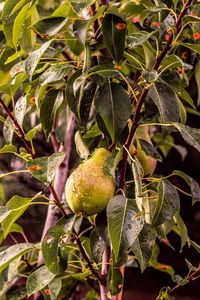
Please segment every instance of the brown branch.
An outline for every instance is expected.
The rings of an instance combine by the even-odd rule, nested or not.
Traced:
[[[103,300],[108,300],[108,296],[107,295],[108,291],[107,284],[107,279],[108,275],[109,267],[108,261],[110,256],[110,247],[108,246],[107,245],[103,254],[102,261],[102,263],[101,276],[105,279],[103,283],[100,283],[100,299]]]
[[[7,116],[13,121],[15,128],[16,132],[18,133],[22,140],[28,152],[31,154],[32,158],[36,157],[35,156],[35,155],[32,149],[31,143],[25,139],[25,134],[22,128],[12,113],[1,98],[0,99],[0,104],[2,107]]]
[[[84,247],[82,245],[81,241],[78,236],[77,233],[73,227],[73,231],[72,231],[75,237],[76,241],[77,244],[81,253],[89,268],[91,272],[98,281],[101,284],[105,284],[105,280],[104,277],[99,274],[94,268],[86,252],[85,251]]]
[[[135,134],[136,130],[139,125],[141,109],[148,94],[148,92],[150,87],[147,83],[143,88],[139,99],[137,103],[135,113],[133,119],[132,126],[129,135],[125,144],[126,148],[123,152],[122,167],[121,166],[122,171],[121,173],[120,188],[123,189],[124,187],[125,179],[128,154],[126,150],[127,148],[129,151],[129,148],[131,144]],[[161,53],[157,58],[153,67],[153,70],[158,70],[162,61],[168,52],[171,48],[173,43],[173,32],[171,32],[170,37],[168,41],[163,49]],[[185,4],[183,8],[178,17],[177,21],[175,25],[175,29],[177,30],[177,33],[180,32],[181,26],[180,28],[182,18],[183,18],[186,13],[188,8],[191,4],[193,0],[188,0]]]

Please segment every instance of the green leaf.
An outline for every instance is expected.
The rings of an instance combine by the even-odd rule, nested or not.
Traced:
[[[27,100],[27,98],[25,94],[24,96],[20,97],[16,103],[15,108],[15,117],[18,123],[22,126],[24,117],[26,112]]]
[[[27,163],[27,167],[30,171],[31,173],[34,177],[48,185],[50,184],[54,177],[56,171],[65,158],[66,154],[65,152],[57,152],[59,153],[55,153],[50,156],[46,157],[42,157],[31,160]]]
[[[81,158],[83,159],[87,159],[90,154],[90,152],[82,136],[80,131],[78,131],[80,130],[76,131],[74,138],[75,143],[76,147],[76,151]]]
[[[17,147],[13,145],[5,145],[0,149],[0,153],[11,153],[16,154],[17,152]]]
[[[90,250],[92,257],[97,264],[102,262],[103,253],[104,253],[106,246],[106,245],[104,241],[100,236],[98,233],[97,229],[96,228],[91,232],[90,239]]]
[[[139,31],[132,34],[133,35],[128,36],[128,44],[130,49],[134,48],[135,47],[143,44],[152,36],[156,33],[156,31],[150,32],[151,33],[144,31]]]
[[[199,253],[200,253],[200,245],[195,242],[191,240],[190,239],[190,243],[193,248]]]
[[[28,207],[30,203],[35,199],[33,198],[25,198],[15,195],[6,203],[6,208],[10,210],[10,212],[7,216],[2,222],[1,224],[3,231],[4,235],[4,239],[8,234],[13,224],[24,212]]]
[[[62,280],[59,278],[54,278],[48,285],[51,295],[50,293],[50,299],[53,300],[57,300],[58,298],[58,296],[62,287]]]
[[[108,14],[104,17],[102,25],[102,31],[104,40],[106,47],[113,59],[118,64],[123,55],[125,47],[126,29],[126,22],[118,16],[117,16],[113,14]]]
[[[138,261],[140,266],[141,272],[143,272],[147,266],[152,254],[154,245],[156,238],[156,232],[155,228],[152,228],[151,225],[147,224],[145,224],[142,230],[135,241],[134,242],[131,246],[130,249],[132,250]]]
[[[12,41],[15,48],[17,48],[19,39],[20,39],[23,29],[25,21],[26,17],[27,19],[27,15],[30,5],[30,3],[29,3],[25,5],[24,6],[20,11],[16,18],[15,19],[13,27],[13,32]]]
[[[12,142],[14,132],[15,128],[15,126],[13,122],[10,118],[9,116],[8,116],[5,121],[4,123],[3,130],[3,135],[6,142],[7,143],[11,144]]]
[[[187,242],[189,246],[190,244],[190,240],[188,234],[187,228],[183,220],[178,212],[176,212],[173,218],[177,226],[177,231],[180,236],[181,240],[181,244],[180,253]]]
[[[99,66],[95,66],[89,69],[89,74],[90,76],[99,75],[103,77],[110,78],[114,77],[119,73],[118,70],[115,69],[107,65],[97,65]]]
[[[180,133],[185,141],[185,142],[191,146],[193,146],[196,150],[200,152],[200,129],[192,128],[188,126],[180,124],[181,123],[175,123],[173,124]]]
[[[172,174],[175,175],[182,177],[186,182],[189,186],[191,191],[192,197],[192,203],[194,204],[199,201],[200,201],[200,187],[198,183],[194,179],[183,172],[178,170],[174,170]]]
[[[13,24],[16,14],[15,16],[11,16],[12,11],[19,1],[17,0],[7,0],[4,5],[3,8],[1,16],[3,25],[3,30],[6,37],[7,42],[8,42],[11,47],[13,46],[12,41],[13,28]]]
[[[113,141],[118,139],[124,128],[131,114],[131,105],[130,100],[128,94],[119,84],[115,83],[111,83],[109,82],[98,88],[97,93],[96,92],[94,103],[96,107],[97,111],[102,118],[109,133]]]
[[[60,5],[59,6],[53,13],[52,16],[67,18],[79,19],[79,15],[77,13],[74,9],[72,5],[69,1],[66,1]]]
[[[177,122],[179,119],[179,107],[176,96],[175,92],[172,90],[170,86],[163,81],[161,82],[162,81],[158,82],[155,82],[151,87],[149,91],[149,95],[154,102],[155,104],[158,108],[160,114],[161,120],[163,123],[172,122]]]
[[[20,243],[11,246],[5,250],[1,251],[0,254],[0,272],[6,268],[10,263],[20,256],[24,255],[25,253],[29,252],[34,249],[38,249],[39,248],[35,245],[30,243]]]
[[[2,223],[2,221],[6,219],[9,214],[11,213],[12,209],[11,209],[8,207],[0,206],[0,223]]]
[[[158,300],[174,300],[175,298],[173,296],[169,295],[170,288],[169,287],[165,287],[161,289],[159,293],[159,296],[155,299]]]
[[[41,58],[50,45],[52,41],[50,40],[43,44],[39,49],[34,51],[30,54],[26,60],[25,66],[26,72],[30,81],[32,80],[32,77],[39,62]]]
[[[69,63],[62,64],[60,63],[56,63],[48,68],[40,77],[40,82],[41,86],[45,85],[46,84],[59,81],[63,79],[68,74],[72,67]]]
[[[112,295],[116,295],[121,291],[123,282],[123,277],[119,268],[114,266],[111,266],[109,269],[109,290],[111,294]]]
[[[67,261],[68,255],[66,247],[66,241],[68,237],[69,239],[69,233],[67,236],[67,231],[66,231],[64,226],[55,225],[49,229],[44,238],[42,244],[42,252],[44,259],[46,265],[51,272],[57,275],[61,274],[66,270],[67,266]],[[68,221],[68,226],[71,225],[71,229],[72,228],[74,221],[74,216],[72,216]]]
[[[196,65],[195,67],[195,71],[194,72],[197,85],[198,94],[197,105],[200,105],[200,60],[199,60]]]
[[[112,248],[115,255],[115,261],[117,262],[119,258],[120,253],[129,248],[133,243],[138,236],[143,227],[144,223],[144,218],[139,211],[135,202],[131,199],[127,199],[123,196],[118,195],[112,198],[109,202],[107,207],[108,227]]]
[[[34,30],[38,33],[43,36],[44,35],[48,37],[52,37],[58,33],[68,21],[67,18],[63,17],[62,17],[50,16],[52,17],[47,17],[40,20],[36,23],[33,26]]]
[[[145,152],[145,154],[161,162],[162,162],[162,158],[160,154],[157,151],[154,146],[145,140],[143,139],[139,139],[139,141],[143,151]]]
[[[46,95],[42,101],[40,109],[40,116],[42,127],[44,131],[47,138],[48,138],[50,133],[53,128],[57,111],[63,102],[64,98],[63,91],[61,90],[52,90]]]
[[[174,54],[170,54],[172,55],[164,56],[166,57],[162,60],[160,68],[162,71],[165,70],[174,68],[183,67],[183,62],[179,57]]]
[[[37,132],[41,132],[42,131],[41,124],[40,124],[36,126],[29,131],[25,134],[25,139],[28,141],[32,141],[35,136],[37,133]]]
[[[27,280],[26,285],[28,296],[28,297],[44,288],[47,285],[53,280],[56,275],[49,271],[49,269],[45,266],[41,266],[43,267],[40,267],[35,271],[30,274]]]
[[[199,54],[200,54],[200,45],[195,44],[185,43],[177,41],[178,44],[190,49],[191,50]]]
[[[160,225],[169,220],[171,220],[175,213],[180,210],[180,202],[179,195],[175,187],[167,180],[161,180],[158,186],[158,198],[152,221],[152,226],[156,226]]]

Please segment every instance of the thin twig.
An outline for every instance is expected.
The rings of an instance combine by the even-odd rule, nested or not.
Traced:
[[[77,234],[77,233],[73,227],[73,231],[72,231],[75,237],[76,241],[77,244],[81,253],[89,268],[91,272],[94,276],[99,282],[101,284],[105,284],[105,280],[104,277],[99,274],[94,268],[86,252],[85,251],[84,247],[83,247],[81,242]]]
[[[26,140],[25,135],[25,134],[22,128],[12,113],[1,98],[0,99],[0,104],[2,107],[7,116],[13,121],[15,128],[15,129],[18,133],[22,140],[28,152],[31,154],[32,158],[36,157],[35,156],[34,151],[33,153],[32,147],[30,142]]]
[[[101,276],[105,279],[103,285],[101,282],[100,285],[100,299],[102,300],[106,300],[108,299],[107,292],[108,294],[107,284],[107,280],[109,268],[108,262],[110,255],[110,247],[108,246],[107,245],[103,254],[102,261],[102,265]]]
[[[175,286],[169,291],[169,295],[170,294],[174,293],[175,290],[182,286],[184,285],[182,285],[184,281],[187,281],[188,283],[193,281],[197,279],[200,275],[200,264],[197,269],[191,274],[182,280]]]

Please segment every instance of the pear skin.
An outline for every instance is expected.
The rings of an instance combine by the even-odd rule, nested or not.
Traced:
[[[103,148],[98,148],[94,153],[91,158],[82,163],[72,172],[67,181],[65,188],[66,198],[70,208],[74,213],[86,215],[91,215],[99,213],[105,209],[109,201],[115,192],[115,180],[113,176],[107,172],[105,166],[106,160],[111,157],[111,153],[107,150]]]

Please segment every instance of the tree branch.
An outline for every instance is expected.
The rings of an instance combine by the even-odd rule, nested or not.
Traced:
[[[175,290],[182,286],[183,286],[183,282],[186,281],[189,283],[197,279],[200,275],[200,264],[197,269],[191,274],[185,278],[180,281],[177,285],[172,288],[169,292],[170,296],[173,292],[174,293]]]
[[[150,88],[148,84],[145,84],[140,95],[140,97],[137,103],[135,112],[130,132],[126,142],[125,145],[128,150],[131,144],[135,134],[136,130],[139,125],[141,109],[148,94],[149,88]],[[168,52],[171,48],[173,41],[173,32],[171,32],[169,39],[159,56],[157,58],[153,67],[153,70],[158,70],[162,61]],[[126,170],[128,155],[127,151],[124,149],[123,153],[122,166],[122,170],[120,184],[120,188],[123,189],[124,187],[125,180]],[[184,16],[186,13],[188,8],[191,4],[193,0],[188,0],[183,7],[183,8],[178,17],[177,21],[175,25],[175,29],[177,30],[177,34],[180,31],[181,27],[181,21]]]
[[[31,154],[32,158],[36,157],[35,156],[35,154],[32,149],[31,143],[25,139],[25,134],[22,128],[12,113],[1,98],[0,99],[0,104],[2,107],[7,116],[13,121],[15,128],[16,132],[17,131],[21,138],[28,152]]]

